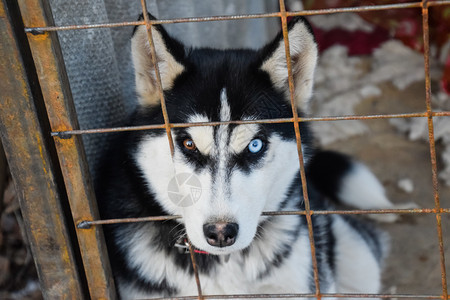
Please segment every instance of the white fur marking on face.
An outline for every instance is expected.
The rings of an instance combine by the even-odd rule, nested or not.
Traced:
[[[136,163],[143,175],[145,179],[150,191],[159,196],[156,198],[165,209],[173,214],[177,214],[178,208],[173,202],[168,199],[167,187],[171,179],[178,173],[185,170],[176,170],[170,152],[166,135],[162,135],[160,136],[148,136],[142,139],[134,155]],[[159,170],[156,173],[155,170]]]
[[[189,133],[197,148],[203,155],[207,155],[211,154],[212,147],[214,146],[214,131],[212,126],[196,126],[187,128],[187,132]],[[196,123],[211,122],[206,116],[202,115],[192,115],[188,120],[189,123]]]
[[[212,199],[213,205],[225,208],[230,198],[227,164],[230,156],[229,145],[229,125],[219,125],[216,132],[215,143],[213,154],[214,157],[218,158],[217,171],[215,175],[215,183],[213,186],[214,199]],[[220,93],[220,121],[231,121],[231,110],[228,102],[226,88],[223,88]],[[220,211],[216,214],[225,219],[228,209],[223,209],[224,212]]]
[[[230,139],[230,150],[237,154],[243,151],[244,151],[252,139],[254,139],[257,133],[259,128],[257,124],[248,124],[244,125],[240,125],[235,128],[232,133]]]
[[[228,103],[227,93],[226,92],[226,88],[223,88],[220,93],[220,100],[221,104],[220,113],[220,121],[224,122],[226,121],[230,121],[231,119],[231,111],[230,107]]]

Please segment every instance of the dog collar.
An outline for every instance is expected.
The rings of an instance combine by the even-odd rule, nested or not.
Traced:
[[[187,239],[185,238],[179,238],[174,245],[174,247],[178,248],[180,253],[189,253],[189,244]],[[196,249],[193,249],[194,253],[201,254],[205,254],[209,255],[211,253],[208,253],[208,252]]]
[[[189,254],[189,243],[187,239],[182,237],[178,239],[174,245],[174,247],[178,248],[178,251],[181,253]],[[229,260],[231,255],[229,254],[227,255],[221,255],[220,258],[224,263],[227,263]],[[194,253],[200,254],[211,255],[211,254],[205,251],[193,248]]]

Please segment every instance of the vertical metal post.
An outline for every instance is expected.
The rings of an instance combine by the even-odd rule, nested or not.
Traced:
[[[56,182],[54,168],[44,134],[44,130],[39,120],[39,116],[35,101],[39,95],[32,91],[20,50],[20,42],[15,34],[11,13],[5,0],[0,2],[0,73],[2,77],[0,81],[0,130],[5,151],[14,181],[26,227],[27,234],[37,269],[43,294],[46,299],[83,299],[84,297],[76,262],[72,248],[69,230],[63,212],[61,202],[62,196],[58,191],[58,187]]]
[[[56,32],[34,32],[27,35],[36,68],[50,124],[52,131],[61,131],[79,128],[68,80],[63,61],[60,46]],[[55,136],[55,143],[62,172],[73,219],[76,225],[83,220],[94,220],[99,218],[96,202],[82,143],[80,136],[69,136],[64,138]],[[101,227],[80,230],[77,228],[77,236],[90,295],[92,299],[115,299],[116,295],[111,270]],[[18,0],[25,27],[53,26],[54,22],[48,0]]]
[[[448,291],[446,274],[445,255],[442,227],[442,213],[440,201],[438,176],[437,175],[437,165],[433,118],[433,113],[431,99],[430,59],[430,52],[429,29],[428,20],[429,22],[429,17],[428,0],[422,0],[422,23],[423,31],[424,53],[425,89],[426,87],[426,99],[427,115],[429,139],[430,155],[432,170],[432,177],[435,206],[435,213],[437,224],[437,229],[439,248],[440,261],[441,265],[442,295],[443,299],[448,299]]]
[[[295,93],[295,88],[290,51],[289,37],[287,19],[287,13],[284,0],[279,0],[281,22],[282,26],[283,40],[284,40],[286,61],[288,73],[288,80],[290,96],[290,100],[293,116],[293,123],[295,132],[299,162],[299,166],[303,197],[305,208],[307,225],[308,229],[310,243],[313,272],[316,299],[320,300],[322,296],[321,295],[319,275],[313,229],[312,216],[308,192],[304,159],[303,155],[301,135],[299,123],[299,118],[294,97]]]

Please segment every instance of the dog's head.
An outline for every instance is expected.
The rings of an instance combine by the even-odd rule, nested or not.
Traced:
[[[262,212],[285,208],[292,186],[298,186],[299,162],[293,123],[286,122],[275,124],[225,124],[214,126],[177,127],[172,129],[174,152],[172,158],[165,130],[140,133],[137,149],[134,158],[150,191],[161,206],[169,213],[181,215],[188,237],[196,247],[214,254],[226,254],[248,247],[256,235]],[[292,118],[284,40],[281,33],[268,45],[258,50],[233,50],[189,49],[168,35],[161,25],[155,25],[150,29],[157,55],[153,61],[148,39],[149,35],[145,26],[137,26],[132,41],[132,56],[135,69],[136,87],[140,105],[135,124],[163,124],[157,73],[153,62],[157,63],[170,123],[223,122],[241,120],[249,121],[279,118]],[[317,48],[311,29],[303,18],[295,18],[289,23],[288,30],[295,92],[294,96],[297,111],[301,113],[306,110],[312,91],[313,77],[317,59]],[[304,141],[308,139],[307,131],[302,131]]]

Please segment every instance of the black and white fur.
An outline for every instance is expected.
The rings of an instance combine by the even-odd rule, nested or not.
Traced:
[[[197,295],[197,288],[189,255],[179,251],[175,244],[187,237],[195,248],[209,253],[196,255],[203,294],[310,293],[315,291],[311,251],[305,216],[261,216],[264,211],[288,211],[304,209],[296,142],[293,123],[261,124],[202,126],[171,129],[175,148],[172,158],[166,133],[163,129],[121,133],[106,156],[96,187],[101,214],[103,219],[169,215],[181,215],[182,219],[169,221],[110,225],[104,227],[111,262],[118,291],[122,299]],[[257,50],[223,50],[187,48],[167,34],[161,25],[154,25],[152,32],[170,122],[174,123],[291,118],[285,48],[281,33],[264,48]],[[337,215],[312,215],[321,293],[376,293],[380,291],[380,264],[385,254],[385,236],[369,225],[354,218]],[[313,149],[311,132],[303,121],[300,126],[308,179],[311,210],[330,209],[329,198],[361,208],[388,208],[393,206],[385,197],[383,187],[366,167],[345,156],[331,152],[319,152]],[[128,125],[164,124],[154,66],[151,57],[146,26],[138,26],[131,41],[139,106]],[[306,110],[312,93],[313,79],[317,58],[317,46],[308,23],[302,18],[293,18],[288,28],[294,80],[296,108],[301,116]],[[168,184],[175,175],[182,173],[194,174],[201,181],[202,191],[200,199],[193,205],[180,207],[171,201],[168,194]],[[205,232],[205,223],[213,226],[235,224],[233,242],[213,246]],[[249,149],[249,144],[256,140],[262,141],[262,148],[254,154]],[[188,140],[196,145],[191,150],[184,144]]]

